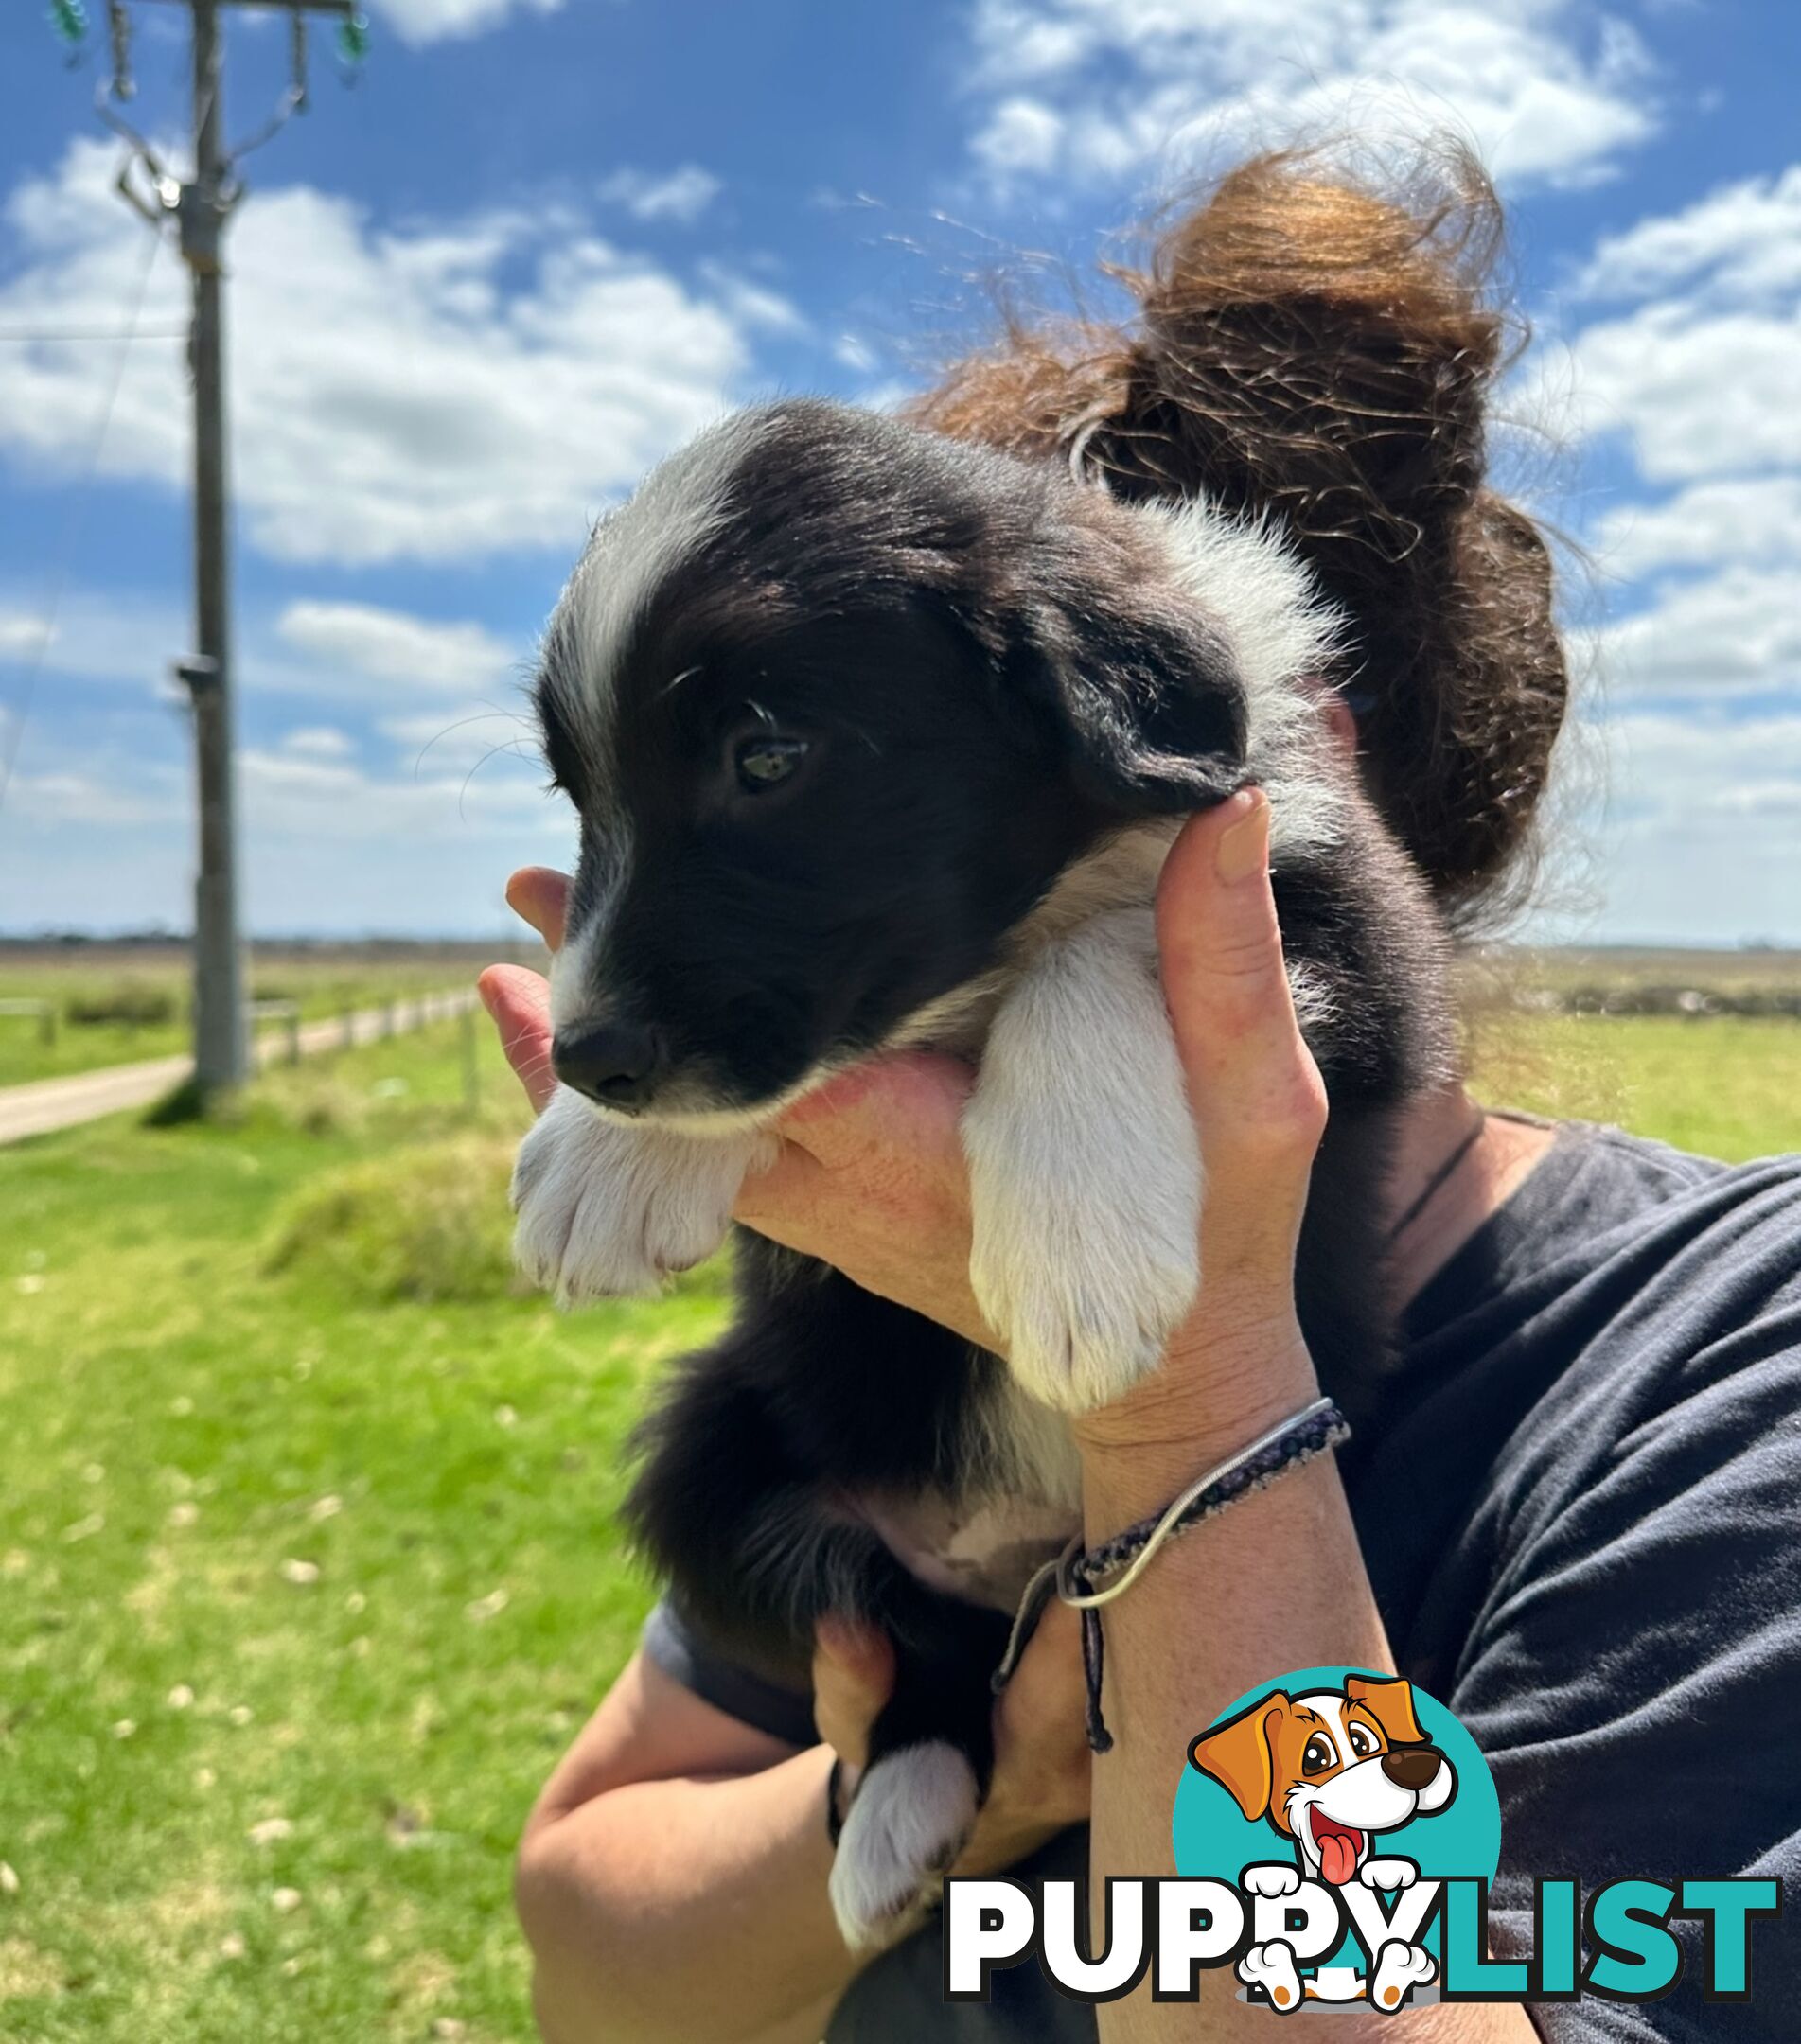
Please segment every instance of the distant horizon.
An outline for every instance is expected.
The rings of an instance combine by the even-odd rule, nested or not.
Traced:
[[[1779,957],[1801,957],[1801,943],[1749,938],[1713,943],[1667,938],[1535,939],[1525,934],[1475,940],[1461,948],[1575,953],[1614,952]],[[522,930],[516,937],[498,929],[491,933],[417,933],[390,930],[325,930],[246,935],[243,941],[247,948],[381,945],[534,950],[538,942]],[[0,929],[0,947],[102,946],[184,949],[191,945],[193,934],[150,928],[103,932],[87,929],[12,931]]]

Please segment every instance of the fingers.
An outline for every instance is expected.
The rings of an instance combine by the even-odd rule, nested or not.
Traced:
[[[813,1676],[816,1723],[821,1738],[849,1765],[861,1768],[867,1758],[868,1730],[892,1690],[895,1663],[893,1645],[879,1629],[830,1614],[817,1623]]]
[[[1010,1795],[1015,1783],[1051,1823],[1071,1823],[1087,1816],[1091,1781],[1090,1756],[1086,1731],[1086,1684],[1078,1612],[1053,1599],[1046,1608],[1012,1678],[998,1701],[996,1721],[997,1772]]]
[[[531,866],[515,872],[506,884],[505,898],[510,907],[540,936],[548,948],[554,952],[560,948],[563,939],[569,878],[556,870]]]
[[[521,1081],[536,1112],[542,1112],[557,1084],[551,1063],[552,1031],[550,1020],[548,982],[539,975],[519,966],[497,965],[487,968],[477,980],[477,992],[496,1026],[505,1057]]]
[[[1268,1161],[1287,1154],[1310,1161],[1324,1122],[1324,1092],[1296,1020],[1268,872],[1269,805],[1261,790],[1251,788],[1189,821],[1168,857],[1157,895],[1157,927],[1164,988],[1210,1171],[1242,1147]]]

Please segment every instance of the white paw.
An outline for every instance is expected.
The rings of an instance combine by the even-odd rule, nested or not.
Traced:
[[[975,1824],[980,1803],[976,1778],[966,1755],[947,1742],[935,1740],[901,1750],[879,1760],[862,1776],[841,1833],[828,1888],[841,1935],[852,1951],[864,1951],[887,1942],[921,1902],[933,1879],[952,1863]]]
[[[1001,1339],[1013,1374],[1034,1398],[1056,1410],[1081,1414],[1117,1400],[1157,1366],[1171,1336],[1190,1312],[1200,1281],[1194,1241],[1173,1229],[1168,1239],[1122,1230],[1101,1188],[1059,1201],[1055,1187],[1042,1183],[984,1194],[978,1180],[970,1272],[973,1291],[985,1319]]]
[[[1262,1987],[1267,1995],[1270,2004],[1279,2010],[1291,2013],[1301,2005],[1302,1993],[1293,1947],[1281,1941],[1272,1941],[1260,1947],[1254,1945],[1245,1951],[1236,1969],[1239,1980],[1248,1986]]]
[[[628,1124],[603,1119],[581,1095],[560,1087],[521,1147],[511,1192],[516,1212],[515,1259],[522,1272],[567,1305],[588,1298],[653,1293],[665,1276],[703,1260],[723,1242],[740,1183],[768,1137],[699,1138],[654,1124]]]
[[[1419,1869],[1415,1863],[1405,1859],[1392,1858],[1368,1859],[1360,1870],[1357,1877],[1365,1887],[1374,1891],[1398,1892],[1412,1886],[1419,1879]]]
[[[1393,1939],[1382,1945],[1368,1991],[1368,2003],[1384,2013],[1392,2013],[1404,2005],[1413,1987],[1430,1982],[1437,1977],[1437,1963],[1426,1950]]]
[[[1259,1897],[1280,1898],[1298,1892],[1301,1882],[1300,1873],[1294,1865],[1281,1863],[1250,1866],[1245,1869],[1240,1882],[1245,1891]]]
[[[974,1294],[1024,1389],[1053,1409],[1077,1413],[1111,1401],[1155,1367],[1197,1294],[1201,1166],[1183,1076],[1155,969],[1155,946],[1148,916],[1098,918],[1026,973],[997,1015],[962,1130],[971,1178],[973,1238],[970,1272]]]

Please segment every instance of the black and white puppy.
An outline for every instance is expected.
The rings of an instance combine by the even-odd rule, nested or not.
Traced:
[[[1157,974],[1150,899],[1179,819],[1254,781],[1272,802],[1274,878],[1298,1011],[1333,1101],[1302,1249],[1302,1316],[1327,1384],[1348,1401],[1381,1348],[1382,1128],[1400,1101],[1439,1075],[1444,1021],[1434,914],[1407,864],[1373,819],[1326,723],[1335,623],[1275,528],[1232,520],[1201,502],[1130,508],[1065,473],[837,405],[797,400],[740,413],[665,463],[596,530],[546,633],[537,696],[551,770],[580,813],[581,848],[552,984],[557,1092],[521,1152],[515,1186],[521,1267],[568,1301],[642,1291],[714,1252],[776,1115],[832,1073],[886,1048],[929,1045],[980,1062],[962,1130],[972,1183],[972,1286],[1005,1360],[749,1233],[738,1239],[738,1314],[721,1342],[680,1366],[646,1425],[629,1521],[684,1611],[724,1647],[802,1680],[821,1612],[858,1612],[894,1635],[900,1668],[838,1851],[832,1900],[853,1946],[885,1936],[969,1831],[991,1771],[989,1680],[1025,1578],[1076,1524],[1076,1466],[1062,1417],[1113,1400],[1150,1368],[1197,1297],[1201,1162]]]

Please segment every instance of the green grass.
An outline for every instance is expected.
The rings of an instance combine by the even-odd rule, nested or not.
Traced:
[[[722,1312],[709,1273],[662,1303],[561,1317],[510,1288],[501,1189],[521,1117],[507,1075],[485,1042],[480,1102],[465,1106],[454,1026],[273,1075],[232,1123],[151,1131],[121,1119],[0,1152],[0,1851],[18,1885],[0,1884],[0,2038],[17,2044],[404,2044],[460,2034],[470,2044],[529,2039],[525,1966],[508,1899],[511,1849],[531,1795],[628,1651],[649,1594],[611,1531],[622,1438],[659,1364],[706,1335]],[[1608,1117],[1727,1156],[1801,1145],[1801,1032],[1792,1023],[1525,1018],[1481,1036],[1488,1095],[1561,1113]]]
[[[65,957],[50,949],[0,949],[0,999],[50,1000],[57,1012],[53,1043],[42,1042],[37,1017],[0,1014],[0,1086],[184,1052],[191,1048],[189,967],[185,954],[173,947],[114,950],[103,946],[80,946]],[[287,951],[274,945],[254,952],[249,985],[252,999],[293,999],[306,1021],[470,982],[483,958],[469,947],[415,947],[409,951]],[[77,1021],[70,1008],[85,1003],[113,1007],[145,994],[173,1004],[168,1020],[132,1025],[122,1020]]]
[[[461,1112],[455,1031],[444,1029],[274,1079],[238,1126],[155,1132],[112,1123],[0,1154],[0,1855],[18,1874],[17,1894],[0,1894],[0,2037],[183,2044],[428,2038],[434,2021],[462,2022],[468,2040],[527,2037],[524,1968],[508,1902],[509,1852],[532,1792],[627,1652],[647,1596],[609,1531],[622,1436],[657,1360],[705,1336],[720,1311],[706,1279],[667,1303],[563,1317],[509,1291],[501,1188],[518,1113],[497,1056],[485,1064],[486,1112]],[[451,1180],[482,1189],[447,1225],[433,1195]]]
[[[1801,1149],[1801,1024],[1791,1018],[1712,1017],[1704,1019],[1510,1014],[1476,1025],[1474,1087],[1483,1099],[1560,1119],[1584,1119],[1619,1124],[1700,1154],[1734,1161]]]

